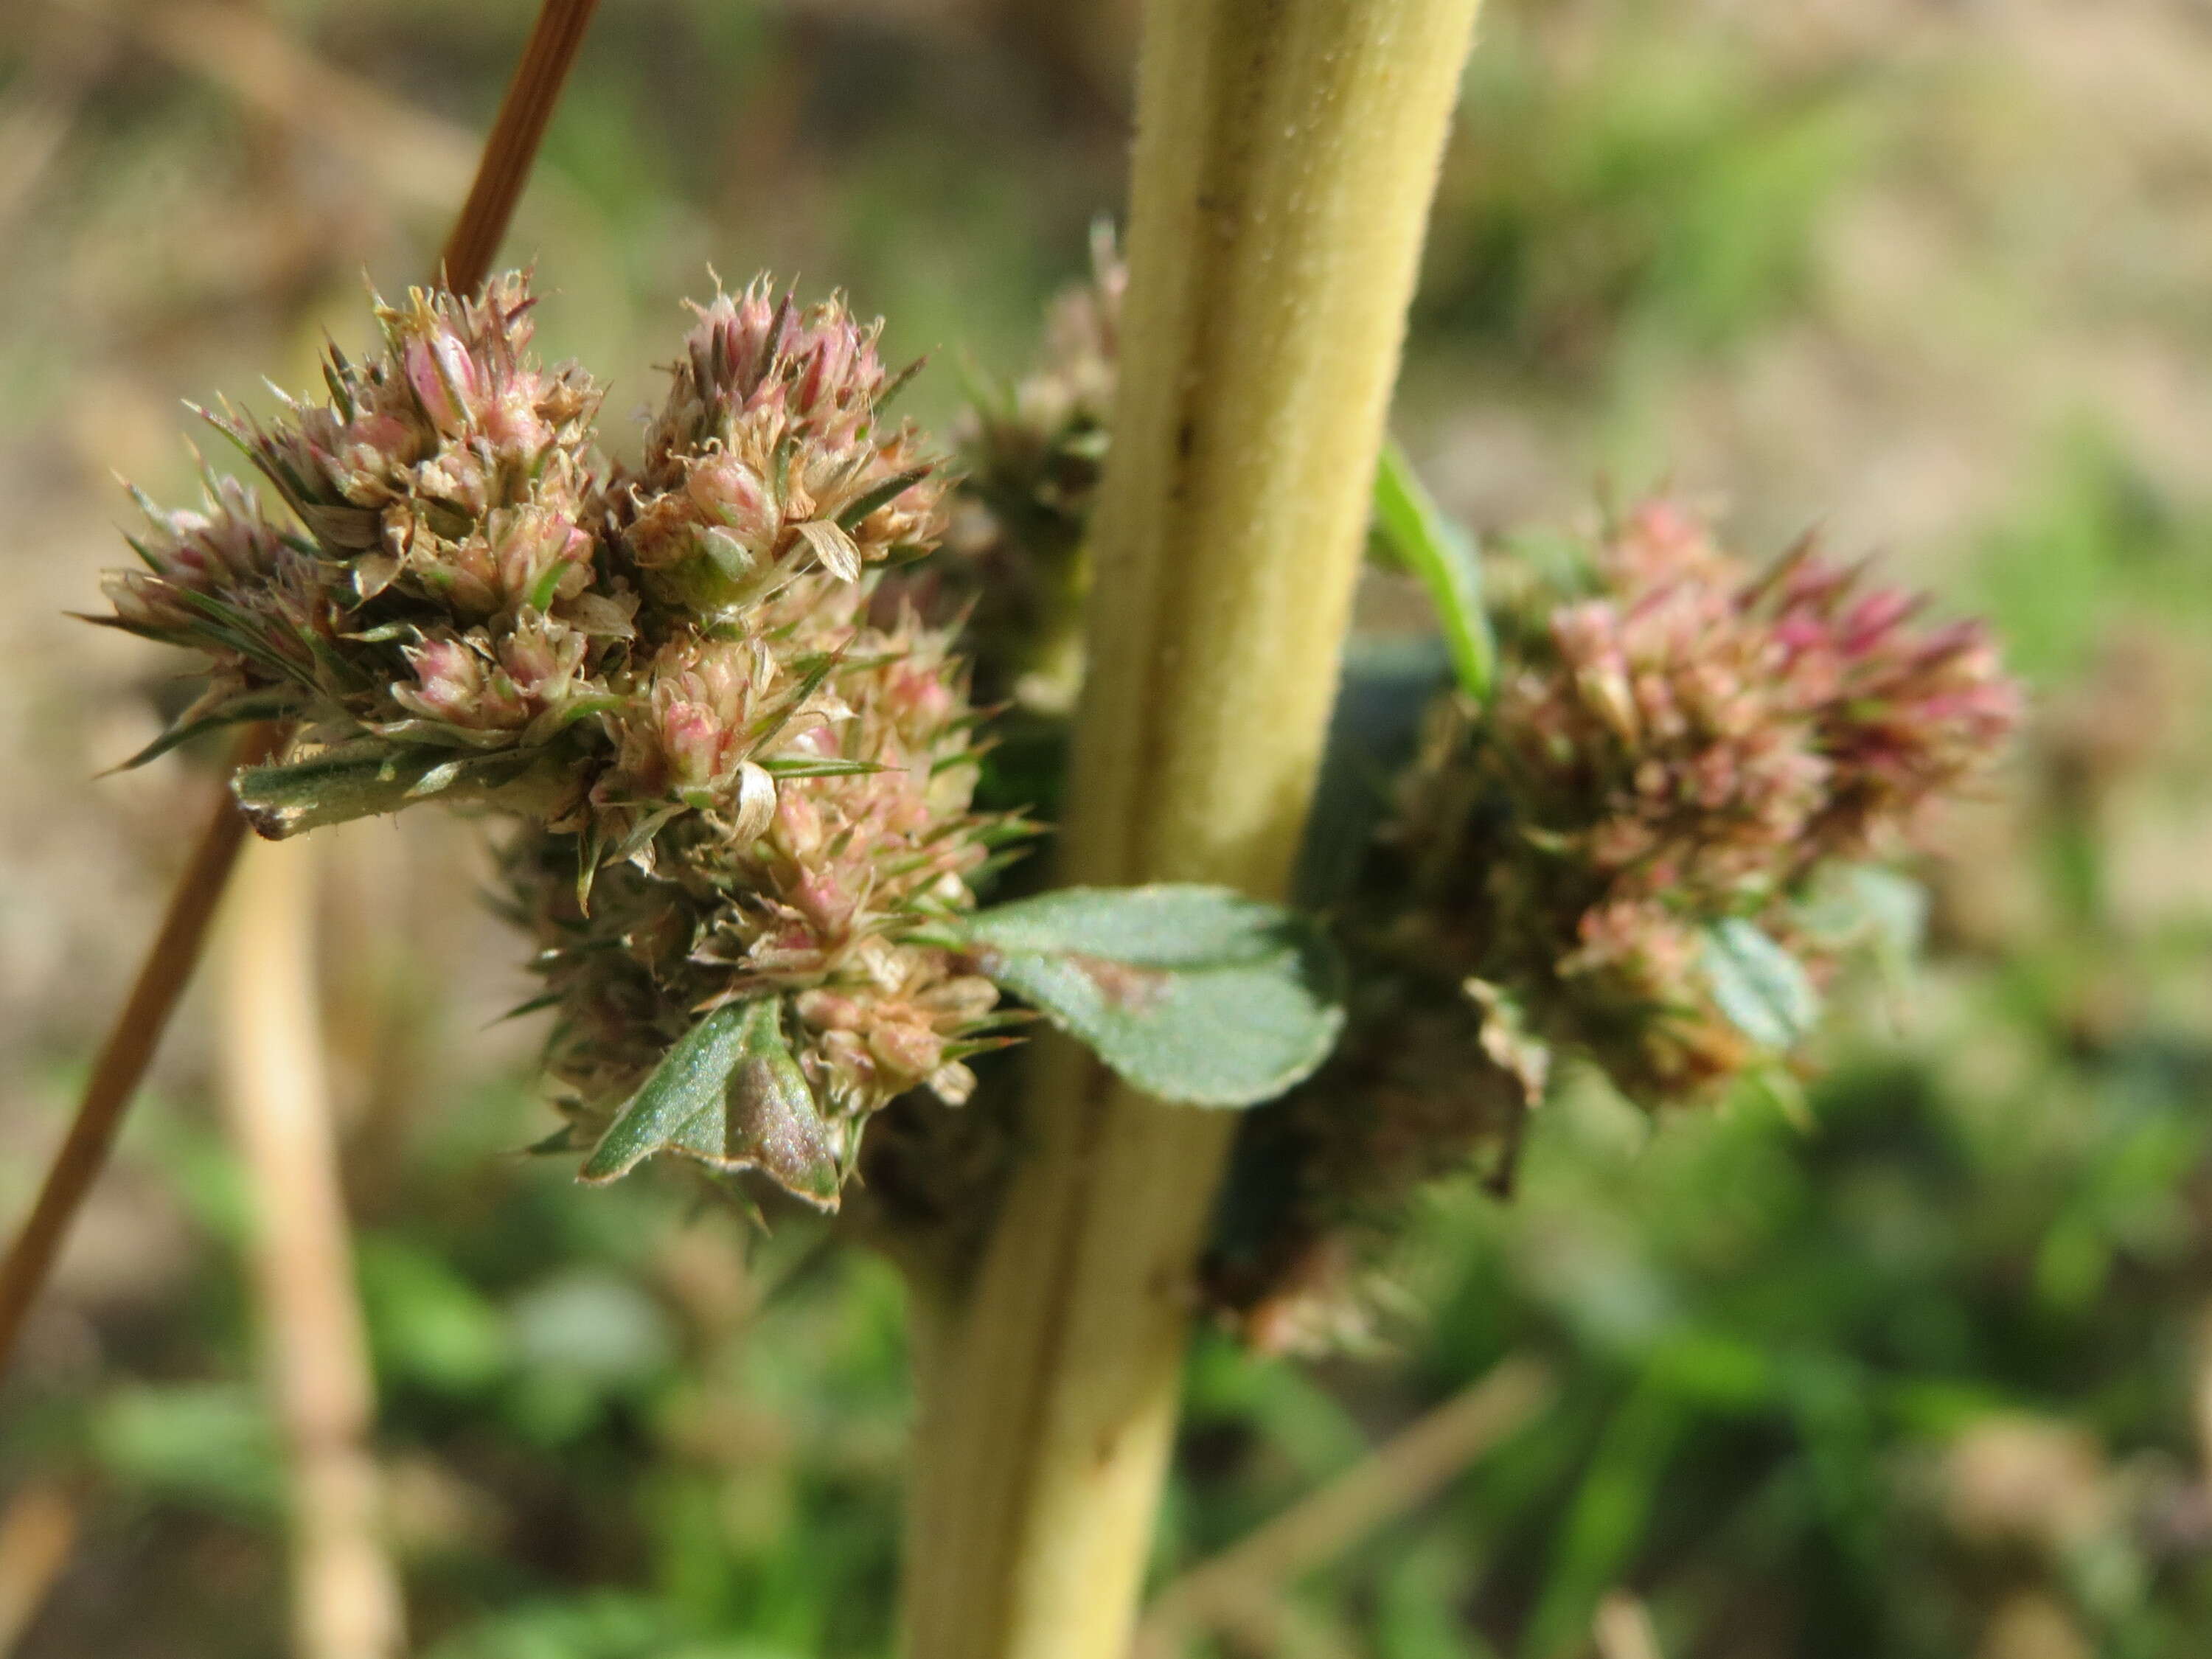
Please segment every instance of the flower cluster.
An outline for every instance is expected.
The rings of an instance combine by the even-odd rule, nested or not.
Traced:
[[[943,534],[942,485],[909,428],[881,428],[875,411],[892,392],[875,348],[878,327],[860,328],[836,300],[802,313],[759,280],[734,299],[724,295],[700,312],[665,408],[650,427],[640,468],[617,477],[611,492],[619,545],[657,599],[707,619],[732,617],[813,572],[851,585],[866,569],[921,555]]]
[[[1082,673],[1079,632],[1088,574],[1081,556],[1105,456],[1118,369],[1120,315],[1127,277],[1109,228],[1101,223],[1092,234],[1091,278],[1060,293],[1048,312],[1041,362],[1030,374],[969,410],[959,430],[963,495],[973,510],[953,544],[959,558],[945,565],[943,583],[966,610],[975,655],[990,695],[1048,715],[1071,708]]]
[[[383,349],[363,365],[330,353],[327,402],[290,401],[271,424],[218,415],[296,521],[274,525],[251,489],[211,477],[203,511],[161,513],[137,546],[148,568],[112,578],[112,624],[207,653],[212,684],[191,722],[272,717],[296,722],[283,760],[240,775],[240,799],[268,834],[447,795],[481,799],[522,820],[507,854],[516,914],[537,933],[549,1000],[562,1012],[551,1057],[585,1145],[705,1010],[763,1000],[811,1097],[812,1138],[848,1170],[866,1117],[918,1086],[957,1104],[974,1085],[963,1058],[993,1042],[994,988],[919,935],[973,902],[969,879],[1017,825],[974,813],[977,723],[951,639],[880,587],[884,570],[927,554],[945,530],[945,483],[914,431],[880,418],[891,390],[875,339],[836,300],[804,310],[763,281],[701,308],[637,465],[594,475],[596,387],[576,369],[544,370],[531,357],[527,283],[510,275],[474,301],[424,293],[379,310]],[[733,1168],[767,1162],[683,1143],[678,1148]]]
[[[970,904],[968,880],[1009,827],[968,811],[976,773],[969,712],[941,635],[906,618],[886,629],[829,606],[799,614],[787,598],[769,641],[679,641],[667,648],[621,710],[623,747],[600,784],[599,821],[622,828],[636,851],[601,867],[587,902],[578,889],[572,837],[526,834],[509,858],[515,895],[545,947],[538,963],[566,1016],[550,1069],[570,1085],[586,1124],[630,1091],[700,1009],[751,995],[784,998],[799,1060],[834,1133],[841,1135],[902,1091],[925,1085],[948,1104],[963,1102],[975,1085],[963,1059],[982,1045],[997,994],[989,982],[963,973],[951,953],[908,938],[929,921]],[[760,695],[781,674],[799,684]],[[780,721],[771,741],[752,735]]]
[[[1611,531],[1591,561],[1597,592],[1553,608],[1540,629],[1522,629],[1486,710],[1449,698],[1434,712],[1423,751],[1403,781],[1377,864],[1403,904],[1382,945],[1392,957],[1509,994],[1541,1040],[1590,1053],[1629,1097],[1650,1106],[1696,1096],[1735,1074],[1752,1056],[1748,1040],[1715,1002],[1707,963],[1707,929],[1729,919],[1752,922],[1821,968],[1821,945],[1799,921],[1796,910],[1826,871],[1904,848],[1923,810],[1988,761],[2017,720],[2017,695],[1978,623],[1917,626],[1921,602],[1826,561],[1809,543],[1758,574],[1722,551],[1694,518],[1673,502],[1645,504]]]
[[[592,707],[605,664],[631,635],[635,603],[625,584],[598,580],[588,525],[592,484],[587,456],[600,392],[579,370],[542,371],[528,359],[531,301],[524,278],[509,275],[472,301],[416,292],[404,307],[377,307],[385,348],[372,362],[356,365],[333,347],[325,365],[328,402],[286,401],[283,418],[267,427],[225,410],[210,419],[243,449],[289,510],[296,528],[274,526],[247,489],[210,476],[203,510],[165,513],[145,502],[153,532],[133,543],[148,568],[112,574],[107,586],[118,624],[146,635],[205,650],[214,661],[204,714],[239,709],[307,720],[324,742],[366,738],[477,751],[536,748]]]
[[[1556,1054],[1591,1060],[1626,1097],[1649,1109],[1711,1097],[1750,1066],[1778,1059],[1793,1037],[1789,1004],[1809,1004],[1850,934],[1828,921],[1841,877],[1865,861],[1904,850],[1923,810],[1989,762],[2018,720],[2018,696],[1978,623],[1920,624],[1921,603],[1826,561],[1808,543],[1760,574],[1722,550],[1694,514],[1662,500],[1631,513],[1593,550],[1582,592],[1528,595],[1521,611],[1499,617],[1504,653],[1493,696],[1480,709],[1456,692],[1439,698],[1346,910],[1344,931],[1357,968],[1352,1033],[1328,1071],[1280,1107],[1254,1115],[1243,1162],[1274,1168],[1273,1220],[1224,1243],[1217,1287],[1259,1335],[1309,1316],[1310,1304],[1279,1293],[1340,1245],[1343,1226],[1384,1217],[1418,1184],[1492,1146],[1508,1166],[1522,1117],[1541,1097]]]

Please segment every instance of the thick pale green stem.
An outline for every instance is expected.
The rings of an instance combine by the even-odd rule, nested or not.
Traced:
[[[1060,873],[1070,882],[1216,881],[1274,897],[1285,889],[1320,755],[1407,303],[1476,0],[1152,0],[1146,11],[1116,433],[1094,533],[1090,655]],[[959,1305],[933,1309],[918,1355],[922,1402],[908,1576],[909,1659],[1121,1659],[1176,1413],[1194,1265],[1232,1127],[1231,1115],[1163,1108],[1121,1089],[1069,1046],[1043,1042],[1036,1056],[1030,1144],[976,1279]]]

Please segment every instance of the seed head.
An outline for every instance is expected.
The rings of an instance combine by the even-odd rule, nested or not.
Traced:
[[[1827,564],[1808,544],[1763,574],[1726,556],[1686,509],[1664,501],[1639,507],[1593,551],[1594,594],[1556,608],[1541,633],[1521,632],[1486,710],[1440,704],[1388,836],[1420,897],[1398,927],[1446,948],[1450,974],[1503,986],[1527,1008],[1544,1040],[1592,1054],[1630,1095],[1651,1105],[1702,1094],[1740,1071],[1753,1050],[1717,1011],[1701,966],[1701,930],[1731,916],[1792,935],[1791,909],[1826,866],[1903,848],[1922,807],[1990,761],[2016,718],[2017,698],[1978,625],[1919,626],[1920,601],[1863,583],[1863,571]]]
[[[331,351],[326,403],[290,399],[267,425],[222,416],[301,525],[274,527],[248,489],[211,479],[204,511],[150,514],[142,570],[112,579],[117,625],[209,653],[218,699],[278,691],[301,728],[289,760],[311,761],[337,744],[359,771],[338,797],[256,815],[274,830],[400,805],[465,777],[468,793],[521,819],[507,855],[512,890],[562,1018],[550,1062],[582,1128],[595,1133],[707,1010],[742,1000],[771,1006],[759,1027],[788,1041],[837,1169],[849,1168],[866,1119],[902,1092],[925,1087],[957,1103],[975,1086],[963,1056],[990,1045],[996,992],[929,939],[933,925],[975,902],[969,880],[1013,827],[973,813],[978,720],[951,635],[876,591],[886,567],[929,552],[941,530],[943,483],[914,432],[883,428],[878,338],[836,299],[803,312],[763,281],[700,309],[640,464],[598,486],[591,465],[599,392],[578,370],[543,371],[530,356],[527,285],[508,276],[472,301],[419,292],[378,312],[384,349],[361,365]],[[818,1203],[817,1170],[771,1171]]]

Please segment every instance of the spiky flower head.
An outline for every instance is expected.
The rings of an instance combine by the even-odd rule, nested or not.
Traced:
[[[709,617],[733,614],[812,571],[854,584],[864,572],[920,556],[943,535],[943,483],[910,426],[884,427],[881,408],[897,384],[884,374],[876,346],[881,324],[862,326],[837,297],[803,310],[762,278],[735,297],[724,294],[697,311],[665,407],[648,429],[642,462],[610,490],[620,544],[656,598]]]
[[[584,901],[575,891],[576,849],[562,836],[526,843],[514,863],[516,883],[544,946],[539,964],[571,1019],[554,1069],[573,1085],[578,1121],[595,1129],[658,1059],[676,1015],[750,997],[781,1000],[798,1059],[840,1141],[896,1095],[920,1085],[957,1104],[973,1085],[962,1060],[981,1042],[996,997],[988,982],[963,975],[950,952],[912,938],[973,902],[968,880],[1013,827],[969,811],[977,768],[971,711],[945,634],[904,618],[836,623],[827,607],[799,614],[789,589],[763,621],[781,624],[742,642],[683,639],[663,649],[621,711],[623,746],[594,793],[601,823],[625,832]],[[659,1021],[629,1018],[635,994],[606,994],[607,978],[651,984]]]
[[[740,1006],[760,1088],[731,1096],[775,1104],[772,1132],[669,1137],[665,1146],[725,1169],[758,1168],[810,1201],[833,1205],[868,1115],[916,1087],[957,1103],[974,1085],[963,1058],[994,1043],[995,989],[927,936],[974,901],[969,879],[1017,826],[973,813],[977,723],[951,635],[876,590],[886,567],[927,554],[942,530],[944,483],[913,430],[884,426],[877,336],[836,298],[804,311],[763,280],[700,309],[639,465],[597,484],[591,457],[599,392],[577,369],[543,370],[532,358],[526,282],[510,275],[473,300],[418,292],[377,312],[383,349],[360,365],[331,350],[325,402],[292,399],[265,425],[223,411],[216,422],[241,445],[298,522],[278,528],[243,485],[211,478],[204,511],[160,513],[139,548],[149,569],[112,580],[116,625],[208,653],[214,671],[208,718],[283,717],[300,723],[284,762],[242,775],[237,787],[258,826],[274,835],[441,794],[485,800],[521,819],[507,853],[515,902],[561,1016],[551,1064],[586,1145],[707,1014]]]
[[[312,684],[319,670],[318,646],[327,647],[337,634],[337,615],[325,594],[311,549],[269,522],[252,489],[204,469],[201,508],[163,510],[141,492],[132,491],[150,528],[127,539],[145,568],[107,572],[102,586],[113,609],[112,624],[152,639],[203,648],[211,659],[210,680],[225,694],[304,678]]]
[[[575,522],[592,485],[586,460],[600,391],[574,366],[546,371],[528,356],[533,328],[526,276],[510,272],[471,300],[415,289],[404,306],[376,305],[384,350],[357,365],[332,346],[325,361],[326,403],[283,398],[284,417],[267,426],[225,411],[217,422],[244,447],[322,549],[345,561],[356,596],[366,602],[390,587],[478,623],[575,598],[588,582],[580,568],[590,541]]]
[[[1924,811],[1992,762],[2018,719],[2019,696],[1978,623],[1923,624],[1923,605],[1802,545],[1762,574],[1722,549],[1693,512],[1661,500],[1632,511],[1588,551],[1584,580],[1572,592],[1530,592],[1498,623],[1503,653],[1493,696],[1480,708],[1457,691],[1438,697],[1346,915],[1358,974],[1352,1032],[1330,1067],[1280,1105],[1253,1115],[1239,1164],[1273,1200],[1216,1254],[1216,1290],[1255,1336],[1303,1334],[1341,1293],[1350,1237],[1387,1225],[1421,1181],[1489,1156],[1507,1179],[1521,1124],[1563,1055],[1592,1061],[1625,1096],[1650,1109],[1710,1098],[1748,1068],[1784,1060],[1814,989],[1833,974],[1846,941],[1816,909],[1863,860],[1906,851]],[[1319,1263],[1333,1282],[1306,1284]]]
[[[1798,946],[1817,976],[1828,964],[1796,920],[1796,908],[1826,870],[1906,849],[1923,809],[1990,762],[2017,720],[2018,696],[1978,623],[1920,625],[1923,601],[1868,583],[1864,569],[1832,565],[1809,542],[1762,574],[1723,552],[1686,509],[1662,501],[1642,506],[1613,529],[1592,558],[1596,592],[1553,610],[1546,627],[1513,649],[1488,708],[1440,706],[1388,836],[1429,935],[1453,975],[1508,988],[1544,1039],[1589,1051],[1631,1097],[1653,1105],[1692,1095],[1740,1070],[1751,1048],[1713,1001],[1705,940],[1715,923],[1745,921]]]
[[[1052,303],[1039,362],[1018,382],[997,387],[963,416],[957,434],[968,514],[937,574],[949,606],[967,610],[978,671],[990,694],[1047,714],[1066,713],[1081,678],[1079,611],[1088,583],[1081,553],[1109,444],[1110,416],[1118,376],[1120,315],[1127,276],[1109,227],[1102,222],[1092,231],[1091,277],[1064,290]]]
[[[325,362],[325,400],[283,398],[280,415],[261,422],[225,408],[208,418],[246,453],[289,511],[290,526],[272,524],[255,494],[235,480],[210,478],[201,512],[165,513],[143,501],[155,532],[135,543],[149,569],[110,578],[118,625],[207,652],[215,665],[205,709],[290,718],[324,746],[358,742],[513,754],[544,748],[595,706],[606,660],[632,633],[633,596],[595,569],[588,453],[599,392],[579,369],[542,369],[529,355],[532,301],[525,276],[509,274],[471,301],[414,289],[403,306],[376,305],[382,349],[358,363],[332,346]]]

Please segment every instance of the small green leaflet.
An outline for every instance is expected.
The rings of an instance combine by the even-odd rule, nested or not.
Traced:
[[[1873,865],[1857,865],[1832,872],[1813,900],[1801,908],[1796,920],[1829,949],[1864,951],[1893,988],[1904,986],[1923,945],[1927,922],[1928,896],[1921,884],[1893,870]]]
[[[1747,1036],[1765,1048],[1783,1052],[1809,1034],[1820,1012],[1817,994],[1798,961],[1756,925],[1739,918],[1729,918],[1705,929],[1702,960],[1716,1006]]]
[[[1390,781],[1413,756],[1424,718],[1436,694],[1450,681],[1453,671],[1444,643],[1434,635],[1354,636],[1346,639],[1321,772],[1308,816],[1293,890],[1300,904],[1320,908],[1338,902],[1348,890],[1388,806]]]
[[[579,1171],[584,1182],[605,1183],[626,1175],[647,1157],[664,1152],[689,1157],[724,1173],[757,1169],[793,1195],[826,1211],[837,1208],[841,1172],[830,1133],[817,1111],[811,1091],[781,1030],[780,1000],[769,996],[723,1006],[708,1013],[672,1046],[636,1093],[623,1105]]]
[[[1482,601],[1479,552],[1465,532],[1442,512],[1420,481],[1402,449],[1393,438],[1385,442],[1373,489],[1373,525],[1386,549],[1426,585],[1462,688],[1479,702],[1486,697],[1494,676],[1495,645]]]
[[[1130,889],[1063,889],[981,912],[965,922],[960,941],[981,972],[1083,1042],[1125,1080],[1158,1099],[1192,1105],[1238,1108],[1274,1098],[1312,1073],[1329,1054],[1342,1024],[1339,963],[1319,927],[1292,911],[1213,886],[1162,884]]]

